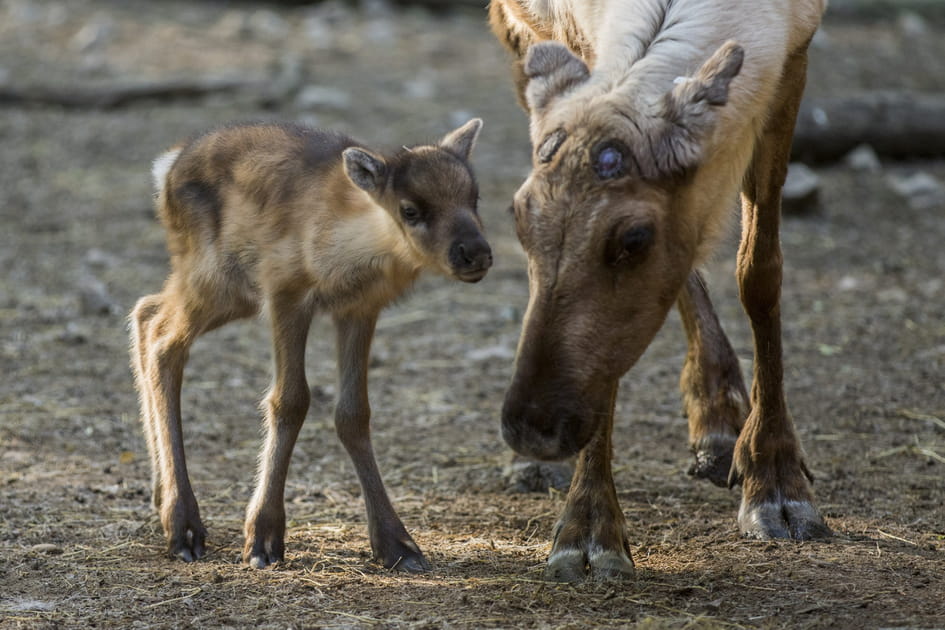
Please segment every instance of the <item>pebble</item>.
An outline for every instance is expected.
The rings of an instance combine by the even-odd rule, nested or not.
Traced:
[[[861,144],[856,147],[847,154],[844,158],[844,163],[850,168],[855,171],[872,173],[876,173],[882,171],[882,164],[875,150],[869,144]]]
[[[73,49],[82,53],[86,53],[103,48],[111,37],[114,31],[114,25],[110,19],[98,18],[88,22],[73,36],[70,43]]]
[[[107,316],[117,309],[116,305],[107,288],[100,280],[91,276],[85,276],[79,280],[78,294],[81,314],[86,315]]]
[[[515,349],[502,345],[494,345],[485,347],[473,349],[466,353],[466,358],[471,361],[476,362],[482,362],[494,360],[510,360],[514,358],[515,354]]]
[[[929,209],[945,203],[945,186],[935,177],[925,172],[917,172],[909,175],[890,175],[888,181],[891,188],[898,194],[905,199],[912,209]]]
[[[925,19],[917,13],[910,11],[906,11],[901,13],[897,21],[898,28],[906,36],[914,37],[924,35],[928,32],[929,28]]]
[[[351,95],[347,92],[341,89],[329,86],[309,85],[301,88],[296,98],[296,105],[302,109],[318,109],[323,108],[344,110],[348,108],[352,101]]]
[[[815,210],[819,204],[820,179],[813,170],[801,163],[789,163],[787,178],[782,190],[782,208],[785,213],[792,214],[804,214]]]
[[[50,543],[42,543],[33,545],[30,549],[31,552],[40,554],[51,555],[57,555],[63,553],[63,549],[58,545]]]

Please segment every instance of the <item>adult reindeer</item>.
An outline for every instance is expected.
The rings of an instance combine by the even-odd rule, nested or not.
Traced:
[[[528,258],[530,294],[512,382],[501,413],[504,439],[519,453],[544,460],[578,456],[573,479],[545,573],[552,580],[619,577],[633,572],[624,518],[618,503],[610,466],[614,406],[619,379],[643,353],[675,302],[681,315],[690,345],[681,379],[695,461],[691,472],[721,485],[742,484],[739,529],[750,537],[807,539],[831,535],[813,503],[808,470],[783,396],[780,303],[782,257],[779,245],[780,192],[785,176],[793,128],[805,81],[808,44],[820,21],[826,0],[491,0],[490,21],[496,36],[517,56],[514,66],[519,96],[529,113],[534,169],[513,199],[516,230]],[[753,384],[748,398],[734,353],[717,320],[697,268],[725,226],[740,190],[742,203],[742,235],[736,267],[741,299],[751,322],[755,348]]]

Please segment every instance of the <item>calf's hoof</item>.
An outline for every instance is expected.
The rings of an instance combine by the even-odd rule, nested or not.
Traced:
[[[762,540],[779,538],[798,540],[822,539],[831,537],[832,533],[813,504],[806,500],[779,500],[756,503],[742,501],[738,516],[739,528],[744,536]]]
[[[161,510],[161,521],[168,543],[167,553],[171,558],[178,558],[186,562],[193,562],[204,556],[206,551],[205,544],[207,532],[201,521],[197,504],[193,498],[168,501]]]
[[[631,579],[634,574],[634,565],[628,554],[622,550],[615,550],[593,547],[587,550],[575,548],[554,549],[549,557],[544,576],[545,580],[552,582],[574,583],[587,579],[602,582]]]
[[[284,542],[267,541],[258,538],[252,541],[248,541],[242,555],[243,563],[255,569],[263,569],[274,564],[284,562]]]
[[[195,526],[189,527],[185,531],[170,538],[168,544],[168,555],[173,558],[178,558],[186,562],[192,562],[198,560],[204,556],[206,552],[205,543],[207,532],[203,526],[199,524]]]
[[[728,487],[729,473],[732,467],[734,447],[736,442],[736,436],[716,434],[705,437],[691,448],[695,459],[687,472],[691,476],[707,480],[720,487]]]
[[[242,555],[243,563],[255,569],[263,569],[271,565],[284,561],[285,545],[285,515],[281,510],[270,512],[263,510],[251,510],[244,527],[245,543]]]

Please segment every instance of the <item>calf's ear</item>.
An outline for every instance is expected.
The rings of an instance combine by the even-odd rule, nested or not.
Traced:
[[[547,41],[534,44],[529,48],[524,61],[523,69],[525,76],[529,79],[525,92],[525,100],[532,115],[541,113],[556,98],[584,82],[590,75],[587,65],[560,42]]]
[[[698,165],[702,155],[702,146],[715,127],[718,109],[728,103],[730,83],[740,72],[744,56],[743,48],[733,41],[727,41],[707,60],[693,77],[677,78],[675,87],[665,95],[660,114],[665,123],[657,145],[656,160],[662,175],[673,175],[680,174]]]
[[[350,147],[343,152],[343,160],[344,170],[348,178],[358,187],[370,193],[377,193],[383,189],[387,176],[387,166],[383,158],[359,147]]]
[[[484,122],[480,118],[475,118],[449,133],[440,140],[439,145],[444,148],[458,155],[468,161],[475,145]]]

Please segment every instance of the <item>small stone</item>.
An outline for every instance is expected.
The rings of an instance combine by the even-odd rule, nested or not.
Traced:
[[[256,37],[273,40],[283,41],[290,35],[290,26],[282,17],[272,10],[260,9],[252,13],[248,18],[246,22],[246,26],[250,34]]]
[[[407,98],[424,101],[433,99],[437,93],[436,85],[433,81],[426,77],[418,76],[405,82],[403,87],[404,94]]]
[[[68,322],[63,331],[57,335],[56,339],[60,342],[69,345],[80,345],[86,343],[89,338],[89,332],[83,327],[73,322]],[[88,426],[87,431],[91,428]]]
[[[819,204],[819,197],[820,179],[813,170],[801,163],[790,163],[786,180],[782,190],[782,208],[785,213],[792,214],[806,214],[816,209]]]
[[[907,176],[893,175],[889,177],[889,184],[895,192],[906,199],[910,207],[914,209],[929,209],[945,203],[945,188],[940,181],[930,174],[923,172],[918,172]]]
[[[82,53],[87,53],[104,47],[110,38],[114,30],[114,26],[110,19],[102,18],[98,18],[88,22],[72,37],[71,44],[72,48]]]
[[[507,361],[513,359],[515,355],[515,349],[502,345],[496,345],[475,349],[466,353],[466,359],[473,362],[483,362],[497,360]]]
[[[912,37],[924,35],[929,31],[926,19],[914,12],[910,11],[902,12],[897,21],[898,28],[904,35]]]
[[[882,171],[882,165],[878,156],[874,149],[869,144],[861,144],[852,150],[845,156],[844,161],[847,166],[853,170],[863,172],[876,173]]]
[[[111,314],[116,308],[114,301],[110,295],[105,284],[93,277],[85,277],[80,282],[79,291],[80,311],[82,315],[90,315],[105,316]]]
[[[296,105],[302,109],[314,109],[323,108],[344,110],[350,106],[352,99],[349,93],[341,89],[328,86],[309,85],[302,88],[296,98]]]
[[[32,553],[48,555],[57,555],[63,553],[63,549],[58,545],[50,543],[41,543],[32,546],[30,550]]]

